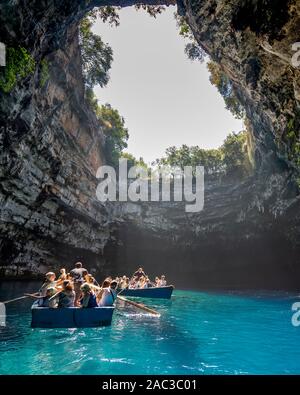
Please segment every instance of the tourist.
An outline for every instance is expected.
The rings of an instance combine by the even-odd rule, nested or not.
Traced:
[[[45,296],[40,296],[36,294],[23,294],[26,296],[32,297],[39,300],[38,305],[38,307],[42,307],[55,308],[57,307],[57,301],[54,297],[54,299],[49,299],[52,298],[56,293],[56,288],[54,287],[51,287],[47,288]]]
[[[145,280],[144,287],[145,288],[149,288],[153,287],[153,286],[148,276],[147,276]]]
[[[99,302],[99,306],[101,307],[108,306],[112,306],[114,303],[117,297],[117,290],[116,292],[117,286],[117,282],[113,280],[110,284],[103,284],[109,286],[103,287],[103,291],[101,295],[101,298]]]
[[[57,286],[61,285],[63,282],[63,281],[67,280],[67,276],[66,269],[62,268],[61,270],[60,268],[60,274],[56,283]]]
[[[84,282],[85,282],[84,278],[87,273],[88,275],[88,271],[84,268],[83,269],[82,264],[81,262],[77,262],[76,264],[75,262],[75,268],[71,270],[70,275],[73,280],[74,284],[75,298],[75,306],[77,306],[81,295],[81,287]]]
[[[105,289],[109,287],[111,282],[107,277],[102,283],[102,284],[98,293],[97,294],[97,303],[99,304],[103,294],[105,293]]]
[[[100,287],[98,282],[96,280],[91,274],[87,274],[85,277],[85,282],[89,284],[92,290],[96,296],[97,298],[101,291],[101,287]]]
[[[74,307],[75,303],[75,292],[72,284],[69,280],[65,280],[62,284],[62,290],[61,290],[54,295],[51,299],[54,298],[58,297],[58,308],[65,308]]]
[[[144,288],[145,282],[145,277],[143,276],[141,276],[139,280],[137,282],[137,288],[142,289]]]
[[[96,287],[100,287],[100,286],[96,279],[90,274],[86,274],[84,278],[87,283]]]
[[[145,275],[143,268],[141,266],[133,275],[132,277],[139,279],[138,280],[142,277],[146,277],[146,273]]]
[[[84,283],[81,287],[82,296],[80,300],[81,307],[84,308],[91,308],[98,307],[98,306],[95,293],[93,292],[92,288],[89,283]]]
[[[45,276],[45,280],[41,287],[39,291],[39,295],[43,297],[46,296],[47,290],[49,288],[56,287],[56,280],[55,282],[56,276],[54,272],[47,272]]]
[[[138,281],[137,277],[134,277],[130,280],[129,285],[129,289],[136,289],[138,285]]]
[[[160,281],[160,287],[163,287],[167,285],[166,278],[165,280],[165,275],[162,275]]]
[[[159,287],[160,285],[160,281],[159,277],[156,276],[155,279],[154,285],[155,287]]]
[[[128,278],[124,275],[121,280],[119,286],[122,289],[124,289],[128,288],[129,283],[128,282]]]

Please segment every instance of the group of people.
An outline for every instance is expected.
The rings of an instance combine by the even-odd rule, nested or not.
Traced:
[[[74,307],[90,308],[97,307],[112,306],[117,298],[117,289],[123,290],[126,289],[141,289],[145,288],[166,286],[166,280],[164,274],[160,278],[156,277],[154,282],[151,282],[149,278],[145,273],[143,268],[139,268],[133,275],[131,279],[125,276],[114,278],[110,277],[106,278],[100,286],[96,280],[83,266],[81,262],[77,262],[74,268],[68,274],[64,268],[60,269],[60,274],[57,279],[55,272],[50,272],[46,273],[44,282],[38,292],[34,294],[25,294],[38,300],[39,307],[63,308]]]
[[[112,306],[116,299],[118,282],[111,279],[105,279],[101,286],[98,283],[95,279],[83,266],[81,262],[77,262],[74,269],[67,273],[65,269],[61,269],[57,280],[54,272],[48,272],[45,276],[45,280],[38,293],[25,295],[38,299],[38,303],[40,307],[62,308],[75,307],[90,308],[97,307]]]
[[[167,285],[165,275],[163,275],[159,278],[160,277],[155,277],[155,280],[152,282],[141,267],[133,274],[133,275],[131,279],[125,276],[124,275],[121,279],[117,278],[119,284],[119,288],[124,289],[142,289],[156,287],[162,287]]]

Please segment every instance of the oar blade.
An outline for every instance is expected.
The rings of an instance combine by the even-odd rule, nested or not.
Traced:
[[[152,309],[148,307],[143,304],[139,303],[129,300],[126,298],[118,295],[118,299],[119,299],[125,302],[143,310],[155,316],[160,316],[160,313],[155,310]]]

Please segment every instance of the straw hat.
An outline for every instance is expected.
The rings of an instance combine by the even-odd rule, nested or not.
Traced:
[[[48,274],[47,272],[45,276],[48,280],[49,279],[54,276],[55,276],[55,273],[53,272],[48,272]]]

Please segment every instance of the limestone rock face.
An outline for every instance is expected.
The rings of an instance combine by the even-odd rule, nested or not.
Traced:
[[[280,170],[289,169],[295,166],[299,175],[299,152],[296,145],[299,141],[300,119],[299,85],[300,81],[300,67],[293,66],[292,58],[295,54],[292,45],[300,40],[299,32],[300,20],[300,2],[295,0],[280,1],[218,0],[201,1],[193,0],[183,0],[182,13],[186,15],[196,38],[213,60],[220,64],[223,71],[231,80],[238,96],[246,109],[247,116],[252,125],[255,142],[255,157],[257,168],[261,171],[274,172],[276,167]]]
[[[298,279],[300,274],[299,259],[300,248],[299,241],[299,210],[296,205],[291,204],[291,199],[282,200],[281,187],[283,181],[277,176],[270,176],[270,186],[262,193],[258,193],[256,181],[252,178],[244,181],[230,180],[207,180],[205,184],[205,196],[204,209],[197,213],[186,213],[185,202],[149,202],[139,203],[127,202],[113,207],[113,217],[120,222],[114,235],[118,245],[109,245],[106,250],[112,263],[111,267],[114,273],[131,272],[139,265],[145,267],[151,276],[164,273],[168,275],[168,280],[182,287],[229,289],[299,289]],[[286,203],[291,207],[282,213]],[[279,188],[276,193],[276,184]]]
[[[1,124],[0,147],[0,175],[1,179],[0,200],[1,217],[0,230],[0,270],[2,276],[33,276],[50,268],[72,264],[76,260],[84,259],[89,261],[89,266],[96,268],[101,260],[102,252],[110,234],[107,209],[96,200],[96,170],[103,163],[104,157],[102,150],[104,138],[97,119],[84,101],[84,86],[82,77],[77,24],[69,25],[65,23],[60,27],[65,29],[60,41],[56,41],[54,46],[44,46],[48,52],[43,52],[41,47],[47,38],[46,24],[35,28],[34,42],[37,63],[42,59],[48,65],[49,77],[42,86],[39,67],[33,75],[24,80],[9,94],[0,93],[0,120]],[[14,41],[8,37],[6,46],[14,45]],[[25,19],[24,28],[32,21]],[[39,11],[32,7],[31,13]],[[12,30],[8,30],[7,35],[12,34]],[[47,21],[47,14],[42,19]]]
[[[70,265],[76,260],[83,260],[89,269],[115,273],[129,272],[141,263],[151,275],[163,271],[178,284],[207,287],[251,287],[296,288],[299,275],[300,230],[299,205],[299,103],[300,69],[292,65],[292,43],[299,41],[300,7],[299,1],[197,0],[182,0],[178,2],[180,13],[186,15],[196,38],[213,60],[219,63],[233,83],[235,91],[246,109],[256,174],[247,180],[206,181],[204,210],[196,214],[186,214],[182,203],[148,203],[100,204],[96,198],[96,168],[106,161],[103,152],[104,137],[98,121],[85,102],[78,41],[78,21],[93,5],[105,5],[106,1],[67,0],[63,1],[47,0],[5,1],[0,3],[0,40],[8,47],[24,46],[32,55],[36,63],[36,71],[24,79],[8,94],[0,92],[0,178],[0,277],[33,277],[50,269]],[[41,83],[41,62],[47,62],[49,75],[45,83]],[[108,3],[114,5],[129,5],[135,2],[118,0]]]

